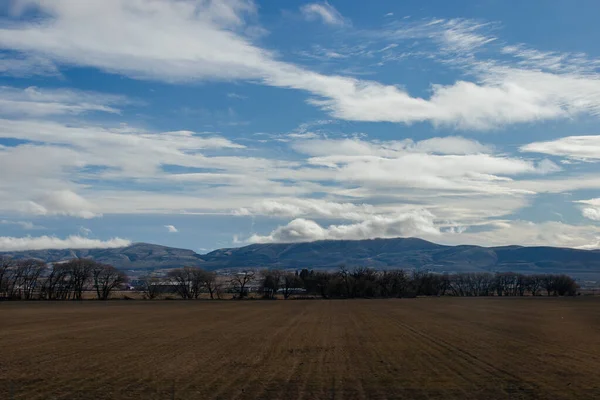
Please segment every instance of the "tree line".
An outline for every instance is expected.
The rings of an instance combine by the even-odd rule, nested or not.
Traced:
[[[284,298],[289,297],[294,288],[302,288],[303,292],[325,298],[395,298],[425,296],[522,296],[526,295],[538,296],[543,293],[549,296],[577,295],[578,286],[572,278],[566,275],[543,274],[529,275],[511,272],[493,273],[465,273],[443,274],[421,271],[408,271],[400,269],[378,271],[374,269],[361,267],[350,270],[342,266],[336,272],[316,271],[304,269],[295,274],[269,270],[264,272],[261,285],[265,296],[268,297],[281,288]]]
[[[408,271],[400,269],[382,270],[360,267],[352,269],[341,267],[335,271],[319,271],[304,269],[299,271],[263,270],[248,269],[223,275],[197,267],[183,267],[168,271],[167,275],[148,274],[135,281],[135,289],[147,299],[175,296],[185,299],[197,299],[204,295],[211,299],[222,299],[225,293],[231,294],[233,298],[241,299],[248,296],[252,290],[265,299],[300,297],[347,298],[401,298],[421,296],[522,296],[529,295],[566,296],[576,295],[578,287],[575,281],[567,275],[545,274],[528,275],[510,272],[496,273],[466,273],[444,274],[421,271]],[[22,260],[0,259],[0,298],[14,299],[81,300],[84,292],[94,292],[96,299],[107,300],[113,291],[121,288],[129,280],[125,273],[112,266],[85,259],[75,259],[49,266],[38,260]]]
[[[35,299],[50,300],[81,300],[85,291],[93,291],[98,299],[105,300],[109,298],[112,291],[118,288],[127,281],[127,276],[121,271],[110,265],[100,263],[86,259],[75,259],[49,267],[43,262],[35,259],[13,260],[4,258],[0,260],[0,298],[31,300]]]

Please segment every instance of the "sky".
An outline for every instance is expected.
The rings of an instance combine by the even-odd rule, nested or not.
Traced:
[[[103,248],[146,242],[191,249],[198,252],[257,243],[402,237],[418,237],[441,244],[543,245],[590,249],[600,248],[600,47],[599,2],[592,0],[533,0],[525,2],[493,0],[364,1],[136,0],[12,0],[0,2],[0,251],[54,248]]]

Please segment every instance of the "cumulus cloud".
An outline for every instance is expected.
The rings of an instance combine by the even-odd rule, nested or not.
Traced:
[[[168,233],[177,233],[179,232],[177,228],[173,225],[165,225],[163,226],[167,229]]]
[[[119,238],[113,238],[105,241],[74,235],[63,239],[52,236],[28,237],[0,237],[0,251],[19,251],[32,250],[55,249],[70,249],[68,248],[79,249],[108,248],[116,248],[128,246],[132,243],[128,240]]]
[[[304,242],[319,240],[333,240],[346,239],[353,240],[375,238],[382,238],[431,235],[439,235],[440,230],[434,225],[434,215],[424,209],[413,212],[391,216],[373,216],[361,222],[343,225],[331,225],[327,227],[323,227],[314,221],[301,218],[295,219],[286,225],[277,228],[266,236],[254,235],[247,240],[251,243]]]
[[[590,249],[600,248],[600,226],[581,226],[551,221],[540,223],[521,220],[491,220],[472,229],[459,225],[452,225],[442,228],[434,222],[433,216],[427,212],[417,212],[393,217],[375,217],[355,224],[322,226],[315,221],[298,218],[266,235],[253,235],[247,241],[251,243],[281,243],[306,242],[318,240],[343,239],[353,240],[375,238],[386,238],[415,236],[442,244],[454,245],[467,243],[485,246],[523,245],[530,246],[551,246]]]
[[[37,215],[57,215],[77,217],[87,219],[94,218],[102,215],[95,212],[96,206],[77,194],[69,190],[62,190],[47,193],[35,201],[29,201],[25,203],[24,211]]]
[[[324,23],[330,25],[336,25],[338,26],[346,24],[347,22],[341,14],[332,6],[327,2],[322,3],[312,3],[303,5],[300,9],[302,14],[307,20],[312,21],[318,19]]]
[[[600,160],[600,135],[589,135],[587,136],[573,136],[565,137],[550,141],[538,142],[531,143],[520,147],[520,151],[546,154],[558,156],[562,156],[580,160],[595,161]]]

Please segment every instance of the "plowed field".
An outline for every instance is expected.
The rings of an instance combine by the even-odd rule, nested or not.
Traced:
[[[600,399],[600,298],[419,298],[390,300],[222,301],[121,301],[68,303],[27,302],[0,303],[0,399],[374,399]]]

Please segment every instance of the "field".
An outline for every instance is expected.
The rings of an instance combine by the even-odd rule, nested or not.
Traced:
[[[0,399],[389,399],[600,399],[600,298],[430,298],[382,300],[210,301],[85,301],[80,303],[20,302],[0,302]]]

